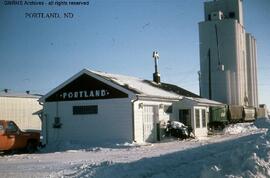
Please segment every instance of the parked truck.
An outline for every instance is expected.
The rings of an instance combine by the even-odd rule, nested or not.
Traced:
[[[41,132],[32,130],[31,132],[30,130],[24,131],[20,130],[19,128],[14,121],[0,120],[0,151],[5,152],[10,152],[16,150],[24,150],[30,153],[32,153],[36,151],[38,146],[39,146],[40,140],[40,133]]]

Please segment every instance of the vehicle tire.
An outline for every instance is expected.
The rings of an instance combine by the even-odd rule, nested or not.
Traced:
[[[28,153],[34,153],[35,152],[37,148],[34,142],[32,141],[30,141],[27,143],[26,150]]]
[[[13,153],[13,151],[11,150],[7,150],[3,151],[4,156],[5,155],[9,155]]]

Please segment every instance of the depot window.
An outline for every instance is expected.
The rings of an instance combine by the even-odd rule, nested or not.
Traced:
[[[97,114],[98,112],[98,106],[96,105],[87,105],[85,106],[73,106],[73,115],[82,115],[93,114]]]
[[[235,12],[229,12],[229,18],[235,18]]]
[[[196,124],[196,128],[200,128],[200,110],[199,109],[195,109],[195,116]]]
[[[164,112],[168,114],[170,114],[174,111],[173,110],[171,105],[165,105],[164,108]]]
[[[202,127],[206,127],[206,110],[202,109]]]

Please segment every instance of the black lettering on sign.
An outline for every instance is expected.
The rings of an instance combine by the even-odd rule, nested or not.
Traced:
[[[64,18],[73,18],[74,16],[74,14],[72,13],[64,13]]]
[[[125,93],[102,82],[86,74],[84,74],[79,77],[73,81],[49,96],[45,99],[46,102],[61,101],[83,100],[103,99],[122,98],[127,98],[128,96],[129,95]]]

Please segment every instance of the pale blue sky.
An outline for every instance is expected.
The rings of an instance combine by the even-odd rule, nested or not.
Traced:
[[[175,84],[198,94],[199,88],[197,72],[199,68],[198,22],[203,20],[203,0],[90,0],[90,7],[67,7],[57,8],[14,6],[10,7],[4,6],[2,0],[0,7],[0,89],[8,88],[17,91],[30,90],[35,93],[45,94],[76,73],[85,68],[113,73],[135,76],[141,78],[152,79],[152,74],[154,70],[154,64],[151,56],[153,50],[158,50],[160,54],[159,67],[162,81]],[[258,56],[259,102],[266,103],[270,106],[270,0],[244,0],[244,19],[246,31],[252,33],[257,40]],[[24,12],[73,12],[76,16],[72,19],[30,19],[24,18]]]

